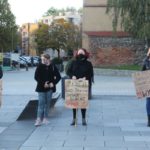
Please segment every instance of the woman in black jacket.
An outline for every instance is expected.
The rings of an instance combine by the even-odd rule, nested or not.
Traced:
[[[87,60],[89,56],[89,53],[84,49],[82,48],[78,50],[75,57],[76,58],[72,63],[68,69],[69,75],[71,79],[84,79],[89,81],[89,91],[90,91],[93,79],[93,67],[90,61]],[[87,125],[86,120],[86,109],[81,109],[82,117],[82,125]],[[77,120],[76,119],[76,109],[73,109],[73,120],[71,124],[71,125],[75,125]]]
[[[51,99],[52,99],[52,93],[56,91],[56,85],[59,81],[61,78],[60,74],[58,70],[55,66],[55,65],[51,63],[50,58],[51,57],[47,54],[43,54],[41,58],[42,59],[42,63],[38,65],[35,72],[35,76],[34,77],[37,82],[36,92],[38,92],[38,95],[39,99],[38,104],[37,119],[35,123],[35,126],[38,126],[42,124],[42,123],[46,124],[49,122],[47,121],[48,115],[48,111]]]
[[[142,66],[142,71],[149,70],[150,70],[150,46],[147,53],[147,56],[145,60],[144,61],[143,68]],[[146,108],[148,120],[147,126],[150,127],[150,97],[147,97],[146,100]]]

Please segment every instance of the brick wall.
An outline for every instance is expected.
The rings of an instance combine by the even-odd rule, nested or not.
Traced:
[[[103,37],[91,36],[90,39],[90,45],[91,57],[91,61],[92,61],[94,66],[114,66],[118,65],[135,64],[141,64],[146,54],[146,53],[144,50],[144,41],[136,40],[129,37],[116,38],[108,37]]]

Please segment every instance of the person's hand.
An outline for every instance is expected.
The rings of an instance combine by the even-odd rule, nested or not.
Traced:
[[[72,76],[72,79],[75,80],[77,79],[76,76]]]
[[[49,87],[52,88],[54,87],[54,85],[51,81],[51,83],[49,83]]]
[[[84,80],[86,80],[86,77],[81,78]]]
[[[44,85],[44,88],[49,88],[49,85],[47,80]]]

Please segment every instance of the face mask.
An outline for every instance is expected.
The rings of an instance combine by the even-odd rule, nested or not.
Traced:
[[[82,60],[83,59],[85,58],[85,55],[81,54],[80,55],[79,53],[78,58]]]

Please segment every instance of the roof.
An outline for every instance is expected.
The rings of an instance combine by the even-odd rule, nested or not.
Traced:
[[[112,31],[85,31],[84,33],[88,35],[89,36],[100,36],[107,37],[111,37],[115,35],[118,37],[129,37],[130,36],[129,33],[122,31],[118,31],[115,33]]]

